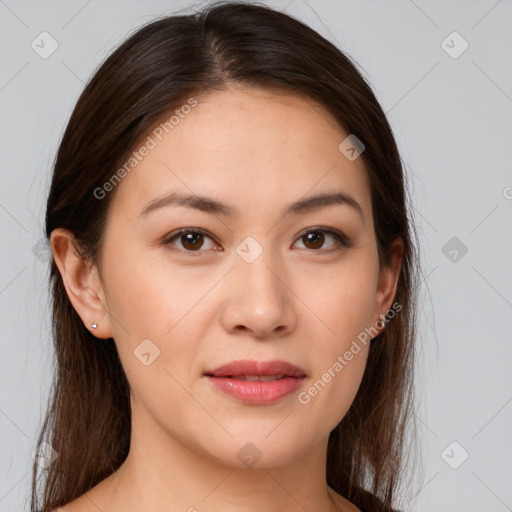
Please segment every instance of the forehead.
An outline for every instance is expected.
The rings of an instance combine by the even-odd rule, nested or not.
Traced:
[[[177,190],[191,194],[213,196],[247,212],[254,208],[270,208],[290,202],[304,195],[339,190],[350,192],[365,209],[371,207],[367,175],[361,157],[351,162],[339,151],[338,146],[348,135],[324,107],[310,99],[295,94],[257,89],[237,88],[194,97],[195,105],[169,113],[148,135],[134,151],[144,146],[151,147],[117,186],[113,209],[121,209],[129,216],[138,215],[146,203],[169,191]]]

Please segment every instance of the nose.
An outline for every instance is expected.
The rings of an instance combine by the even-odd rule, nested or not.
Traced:
[[[221,313],[221,321],[225,330],[231,334],[242,333],[260,339],[267,339],[285,336],[296,328],[297,317],[294,307],[294,295],[291,288],[290,278],[285,271],[283,266],[270,256],[271,250],[267,249],[253,262],[249,263],[240,257],[236,256],[226,287],[226,298]]]

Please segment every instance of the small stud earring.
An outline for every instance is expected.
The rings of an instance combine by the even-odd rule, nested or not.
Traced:
[[[90,326],[92,330],[98,329],[96,328],[98,327],[97,323],[92,323],[94,324],[90,324],[92,325]]]

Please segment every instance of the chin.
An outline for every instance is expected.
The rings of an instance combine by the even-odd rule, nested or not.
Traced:
[[[268,434],[271,430],[263,434],[259,433],[239,435],[221,440],[212,440],[212,445],[202,447],[209,457],[225,465],[238,468],[268,469],[282,466],[291,463],[308,449],[303,436],[296,437],[288,435],[283,431],[280,436],[274,433]]]

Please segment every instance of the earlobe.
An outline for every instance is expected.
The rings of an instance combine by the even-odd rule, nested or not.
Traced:
[[[76,244],[72,233],[62,228],[58,228],[51,232],[50,239],[53,255],[65,287],[69,299],[88,330],[94,333],[95,337],[106,339],[112,337],[112,333],[102,284],[95,266],[82,258],[76,249]]]
[[[373,323],[379,331],[379,335],[385,328],[385,316],[392,305],[393,298],[395,297],[398,280],[400,273],[403,255],[403,240],[399,237],[393,243],[391,251],[390,265],[380,270],[375,304]]]

